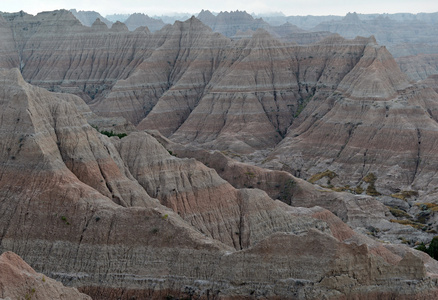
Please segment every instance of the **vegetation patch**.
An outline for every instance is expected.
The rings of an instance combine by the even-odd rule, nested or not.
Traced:
[[[400,199],[406,201],[407,201],[407,199],[412,197],[414,196],[418,196],[418,193],[419,192],[410,190],[411,191],[403,191],[398,193],[392,194],[391,193],[391,197]]]
[[[336,192],[341,192],[349,190],[345,187],[332,187],[331,189]]]
[[[423,243],[416,247],[416,249],[424,252],[428,254],[433,258],[436,260],[438,260],[438,236],[435,236],[430,243],[428,247]]]
[[[244,173],[248,178],[255,178],[255,174],[252,172],[249,171]]]
[[[358,187],[357,185],[355,189],[354,190],[355,194],[361,194],[365,191],[364,190],[360,184]]]
[[[120,139],[127,136],[127,134],[125,133],[115,133],[112,131],[99,131],[100,133],[105,135],[109,137],[116,136],[120,138]]]
[[[301,113],[310,101],[311,100],[313,96],[311,95],[307,97],[307,98],[300,101],[299,101],[297,110],[294,115],[294,118],[297,118]]]
[[[65,216],[61,216],[61,220],[67,225],[71,225],[70,224]]]
[[[366,191],[366,194],[372,196],[380,196],[381,194],[376,190],[375,183],[377,179],[377,178],[374,173],[369,173],[362,179],[365,183],[369,183],[368,184]]]
[[[428,227],[423,224],[409,220],[401,220],[391,219],[390,222],[397,223],[403,225],[411,226],[412,227],[416,229],[422,230],[426,230],[427,228]]]
[[[285,183],[283,188],[280,192],[279,199],[284,202],[288,204],[291,204],[291,200],[295,184],[296,184],[294,180],[290,179]]]
[[[127,136],[127,133],[116,133],[111,130],[111,131],[102,130],[102,131],[96,126],[92,125],[93,128],[100,132],[100,133],[109,137],[116,136],[120,138],[120,139]]]
[[[382,194],[380,193],[376,190],[375,185],[370,183],[367,188],[366,190],[366,194],[372,196],[379,196]]]
[[[320,173],[315,174],[308,180],[310,183],[314,183],[319,180],[325,177],[327,177],[329,178],[329,182],[328,182],[330,185],[330,180],[338,176],[335,172],[328,170],[325,171]]]
[[[390,211],[392,215],[398,218],[411,218],[411,216],[409,214],[402,210],[394,207],[388,206],[387,206]]]
[[[438,211],[438,204],[432,203],[416,203],[415,205],[420,208],[420,209],[424,211],[426,210],[430,210],[436,212]]]
[[[362,180],[367,183],[372,184],[370,183],[374,184],[377,179],[377,178],[374,173],[368,173]]]

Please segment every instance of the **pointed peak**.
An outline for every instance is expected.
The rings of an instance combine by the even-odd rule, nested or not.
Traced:
[[[207,26],[200,20],[193,15],[192,14],[191,18],[190,18],[185,21],[181,23],[186,24],[190,24],[190,26],[195,26],[204,27],[208,28],[208,26]]]
[[[269,37],[272,38],[271,34],[269,32],[262,28],[258,28],[255,32],[253,36],[253,38],[265,38]]]
[[[200,19],[202,18],[209,17],[214,17],[214,15],[208,10],[201,10],[201,12],[199,13],[197,17]]]
[[[111,28],[112,31],[121,32],[125,31],[129,31],[128,27],[123,23],[119,21],[118,21],[114,23]]]
[[[372,35],[368,38],[369,42],[370,43],[377,45],[377,41],[374,35]]]
[[[349,12],[343,19],[344,21],[353,22],[360,22],[360,18],[358,16],[356,12],[351,13]]]
[[[151,32],[147,26],[139,26],[141,27],[137,27],[134,31],[135,32],[143,32],[147,34],[150,34]]]
[[[24,80],[21,73],[20,72],[17,68],[8,69],[0,68],[0,77],[5,78],[16,83],[16,85],[21,86],[27,85],[27,84]]]
[[[132,20],[157,20],[153,18],[152,18],[146,14],[142,13],[133,13],[135,14],[131,14],[125,22],[128,22]]]
[[[101,18],[97,18],[94,22],[91,27],[95,29],[108,29],[107,25],[103,22],[99,19]]]

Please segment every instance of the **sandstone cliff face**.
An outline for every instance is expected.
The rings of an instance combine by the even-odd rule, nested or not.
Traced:
[[[306,119],[297,126],[291,126],[288,135],[276,149],[273,155],[280,155],[285,167],[293,170],[308,178],[315,173],[322,172],[328,168],[335,172],[339,170],[341,181],[345,184],[357,185],[369,172],[378,177],[377,184],[387,193],[398,189],[432,189],[435,164],[434,144],[436,128],[436,101],[438,95],[431,89],[410,85],[408,80],[398,68],[394,60],[385,49],[370,45],[364,50],[364,55],[356,66],[340,83],[337,90],[316,109],[311,111],[306,109],[301,116]],[[310,158],[314,155],[315,159]]]
[[[80,294],[76,288],[70,288],[64,287],[61,283],[54,280],[34,271],[31,267],[18,256],[11,252],[5,252],[0,257],[0,297],[7,299],[54,299],[77,300],[75,299],[91,300],[91,297],[81,293]]]
[[[163,147],[145,133],[136,133],[113,143],[90,127],[76,109],[77,97],[47,92],[25,83],[17,70],[3,71],[0,98],[1,113],[0,164],[0,208],[1,214],[0,251],[15,251],[40,272],[80,288],[97,299],[138,297],[163,298],[167,296],[234,299],[247,295],[276,299],[295,296],[300,299],[319,299],[324,295],[337,298],[361,296],[370,298],[376,293],[390,297],[400,295],[408,299],[420,294],[426,297],[436,297],[436,282],[425,273],[438,269],[437,264],[427,260],[415,251],[385,248],[352,231],[330,212],[320,208],[294,208],[273,200],[259,190],[235,190],[210,169],[193,160],[183,160],[170,156]],[[227,240],[225,232],[239,237],[239,248]],[[240,221],[237,236],[232,225],[237,217]],[[146,193],[151,193],[172,209],[165,207]],[[395,283],[389,279],[393,275],[401,279]],[[229,194],[217,194],[226,190]]]

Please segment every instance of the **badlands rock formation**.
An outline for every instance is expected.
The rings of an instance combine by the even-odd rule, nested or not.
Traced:
[[[18,256],[12,252],[6,252],[0,255],[0,299],[28,299],[43,300],[48,299],[59,300],[63,299],[68,300],[91,300],[91,297],[81,293],[75,288],[64,287],[61,283],[54,280],[40,273],[35,272],[31,267]]]
[[[133,13],[135,14],[130,15],[127,20],[126,20],[122,23],[125,23],[129,30],[133,31],[142,26],[146,27],[152,32],[154,32],[161,29],[161,28],[165,26],[165,23],[161,20],[152,18],[147,15],[139,13]]]
[[[148,47],[149,41],[147,31],[138,31],[130,33],[122,23],[116,23],[109,29],[101,21],[97,21],[89,28],[84,26],[68,11],[63,10],[59,11],[41,13],[35,16],[28,15],[24,13],[8,14],[2,15],[7,22],[1,22],[3,36],[2,40],[8,40],[8,29],[15,38],[15,56],[18,56],[18,63],[14,66],[20,68],[22,74],[27,81],[50,90],[73,93],[80,96],[85,100],[89,101],[112,86],[117,80],[126,78],[141,61],[149,55]],[[16,59],[12,57],[9,61]]]
[[[364,36],[374,35],[379,44],[387,46],[391,53],[396,57],[421,54],[431,54],[436,53],[436,47],[438,43],[436,23],[437,18],[436,14],[431,14],[429,19],[416,18],[397,20],[396,16],[392,16],[378,15],[371,19],[363,19],[355,13],[348,13],[343,19],[324,22],[311,29],[315,31],[328,31],[339,34],[344,37],[349,38],[353,38],[359,35]]]
[[[230,183],[236,188],[257,188],[265,191],[271,198],[276,199],[293,206],[308,207],[319,206],[329,210],[357,231],[369,234],[381,240],[390,241],[394,243],[400,243],[400,239],[412,245],[421,242],[428,243],[434,236],[433,231],[419,230],[414,227],[401,225],[394,221],[400,216],[395,213],[394,208],[399,208],[410,213],[414,218],[418,215],[426,216],[424,224],[416,223],[423,228],[429,223],[429,228],[435,228],[436,222],[434,214],[430,211],[424,210],[422,213],[418,206],[411,202],[416,198],[403,200],[391,197],[376,198],[366,195],[355,195],[345,192],[346,188],[334,188],[335,192],[329,188],[316,187],[308,182],[296,177],[285,171],[270,170],[247,164],[238,162],[226,156],[221,152],[217,151],[211,152],[191,146],[186,146],[172,142],[156,132],[149,132],[156,138],[170,151],[179,157],[186,157],[195,158],[210,167],[216,170],[219,175]],[[330,185],[330,179],[325,176],[320,176],[321,178],[315,182],[324,186]],[[406,220],[407,212],[400,220]],[[335,182],[336,178],[331,180]]]
[[[436,158],[435,146],[437,123],[436,115],[438,96],[434,90],[424,87],[411,85],[387,50],[374,45],[368,45],[360,61],[349,74],[345,76],[334,93],[313,109],[310,102],[300,117],[302,121],[291,127],[286,138],[278,145],[271,158],[278,157],[283,168],[305,177],[329,169],[338,173],[343,184],[357,185],[371,172],[377,177],[376,185],[385,193],[395,193],[397,189],[416,190],[422,189],[432,191],[435,187]]]
[[[433,54],[421,54],[414,56],[406,56],[397,58],[396,60],[400,67],[403,72],[408,75],[409,78],[415,81],[423,80],[427,78],[428,76],[438,74],[438,53]]]
[[[174,141],[201,146],[206,149],[219,149],[261,161],[257,153],[264,154],[275,147],[275,151],[265,162],[265,166],[287,170],[305,179],[329,169],[339,174],[338,185],[358,186],[368,173],[376,174],[378,191],[392,194],[400,190],[417,190],[432,191],[435,184],[435,157],[433,144],[436,120],[436,93],[432,90],[411,84],[384,47],[379,47],[373,37],[347,40],[335,35],[311,45],[299,46],[281,42],[261,28],[250,38],[233,41],[213,31],[195,18],[169,25],[153,34],[143,30],[131,32],[121,23],[116,23],[108,30],[102,22],[96,21],[91,28],[81,25],[69,11],[55,11],[31,16],[24,13],[4,14],[0,26],[4,42],[0,65],[7,67],[18,66],[26,81],[51,90],[75,93],[83,98],[95,113],[114,118],[122,117],[136,125],[138,129],[156,129]],[[366,137],[373,140],[372,147],[364,143]],[[357,22],[357,16],[350,15],[351,22]],[[119,118],[115,125],[125,123]],[[392,142],[386,143],[388,133]],[[350,141],[354,150],[350,153]]]
[[[239,31],[244,31],[251,30],[255,31],[260,28],[268,29],[269,25],[261,19],[254,19],[251,15],[244,11],[221,12],[215,16],[209,10],[203,10],[198,14],[197,18],[202,22],[208,26],[214,31],[221,33],[228,37],[232,37]]]
[[[430,274],[438,274],[438,264],[423,253],[407,248],[382,244],[353,231],[332,213],[321,208],[295,208],[271,199],[261,190],[236,190],[211,170],[192,159],[173,158],[158,142],[145,133],[135,133],[121,140],[107,138],[91,128],[76,107],[83,107],[76,96],[52,93],[27,84],[16,70],[1,70],[0,117],[2,131],[0,138],[0,202],[1,214],[0,251],[15,251],[38,271],[75,286],[95,299],[184,297],[236,299],[243,296],[279,299],[294,297],[300,299],[342,298],[379,299],[398,297],[407,299],[418,298],[429,299],[437,296],[436,281]]]
[[[94,22],[98,19],[102,21],[106,26],[110,28],[112,26],[113,22],[110,21],[105,18],[98,13],[94,11],[78,11],[75,9],[71,9],[70,11],[82,24],[86,26],[91,27]]]

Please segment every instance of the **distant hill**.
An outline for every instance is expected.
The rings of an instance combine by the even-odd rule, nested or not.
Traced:
[[[105,18],[97,12],[93,11],[78,11],[75,9],[71,9],[70,11],[82,24],[86,26],[91,27],[94,22],[98,19],[99,19],[109,27],[111,27],[113,23],[114,22],[112,22]]]

